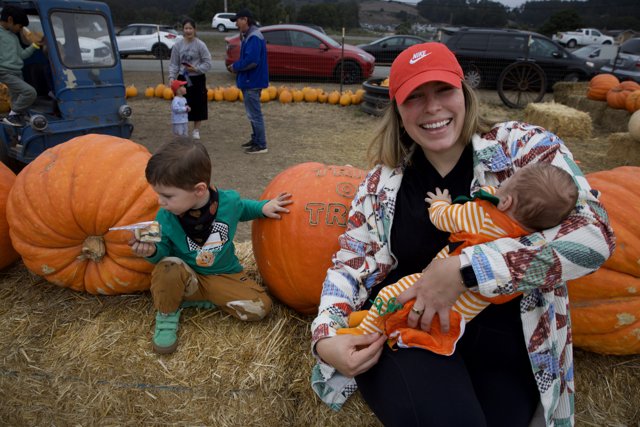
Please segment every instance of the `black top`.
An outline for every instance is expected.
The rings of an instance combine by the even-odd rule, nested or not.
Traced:
[[[418,147],[412,156],[410,165],[406,167],[397,197],[390,239],[392,251],[398,261],[397,269],[392,270],[382,282],[373,288],[370,299],[373,300],[380,290],[385,286],[396,282],[403,277],[423,270],[435,256],[448,243],[449,233],[438,230],[430,221],[428,213],[429,204],[424,200],[428,191],[433,192],[437,186],[442,190],[447,189],[453,198],[462,195],[468,196],[473,176],[473,153],[471,144],[468,144],[454,168],[443,178],[426,158],[423,151]],[[369,309],[371,302],[367,302],[362,309]]]

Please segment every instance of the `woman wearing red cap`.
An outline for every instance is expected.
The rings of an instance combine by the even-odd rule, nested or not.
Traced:
[[[396,58],[391,68],[389,89],[391,104],[370,147],[369,156],[373,167],[354,198],[347,228],[325,280],[317,318],[312,323],[312,350],[318,361],[312,372],[312,387],[325,403],[337,410],[357,388],[378,418],[386,425],[455,426],[528,426],[538,406],[547,425],[572,425],[574,421],[573,393],[574,389],[572,346],[566,281],[593,272],[611,255],[615,240],[604,210],[560,138],[542,128],[515,121],[492,125],[479,116],[479,100],[463,80],[463,72],[453,53],[440,43],[425,43],[408,48]],[[447,243],[448,234],[437,230],[426,215],[425,193],[447,187],[453,198],[472,194],[482,186],[497,186],[525,164],[546,161],[571,173],[580,193],[573,213],[557,227],[517,239],[507,238],[466,248],[460,255],[429,262]],[[415,299],[408,326],[429,330],[436,314],[444,330],[449,327],[449,311],[460,294],[471,288],[488,297],[523,293],[508,303],[491,305],[469,323],[452,356],[441,356],[418,348],[390,350],[383,335],[336,335],[336,330],[345,326],[350,312],[368,308],[380,289],[418,271],[423,276],[397,299],[401,304]]]

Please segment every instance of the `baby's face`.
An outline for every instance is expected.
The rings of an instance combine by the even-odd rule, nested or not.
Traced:
[[[513,189],[513,183],[519,178],[515,175],[514,175],[501,183],[499,187],[497,188],[495,196],[499,199],[502,199],[513,192],[512,187]]]

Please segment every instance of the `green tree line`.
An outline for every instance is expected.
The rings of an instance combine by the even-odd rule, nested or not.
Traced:
[[[610,29],[633,29],[640,30],[640,6],[637,0],[589,0],[585,1],[577,0],[564,1],[556,0],[538,0],[528,1],[516,8],[510,8],[496,1],[486,0],[422,0],[417,6],[419,14],[428,21],[458,26],[499,27],[514,27],[533,30],[549,35],[553,32],[571,30],[581,27],[593,27],[605,30]]]
[[[579,27],[593,27],[601,29],[631,29],[640,30],[640,7],[637,0],[568,0],[531,0],[516,8],[510,8],[497,1],[489,0],[422,0],[417,5],[417,11],[422,18],[431,23],[461,26],[494,27],[510,27],[528,29],[549,35],[557,31],[572,30]],[[325,28],[337,30],[343,27],[348,29],[359,28],[359,0],[294,1],[290,0],[227,0],[227,11],[234,11],[249,7],[262,25],[294,22],[320,25]],[[136,0],[134,8],[129,0],[103,0],[110,5],[115,23],[120,26],[135,22],[147,22],[175,25],[188,16],[201,23],[210,22],[214,14],[224,11],[224,0]]]
[[[319,25],[328,29],[351,28],[359,28],[359,6],[357,0],[328,1],[321,3],[306,3],[298,6],[295,2],[284,3],[280,0],[227,0],[227,10],[235,12],[245,8],[250,9],[262,25],[294,22],[314,24]],[[131,7],[131,0],[103,0],[110,6],[114,22],[118,26],[122,26],[136,22],[144,22],[173,25],[180,22],[187,16],[192,18],[197,22],[210,22],[214,14],[224,11],[224,0],[183,0],[179,2],[172,0],[136,0],[135,7]]]

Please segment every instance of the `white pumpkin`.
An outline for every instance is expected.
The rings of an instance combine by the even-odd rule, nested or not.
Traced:
[[[640,110],[633,112],[630,118],[628,126],[629,132],[632,138],[636,141],[640,142]]]

